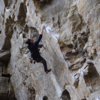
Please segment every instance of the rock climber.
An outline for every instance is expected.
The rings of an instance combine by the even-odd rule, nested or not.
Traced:
[[[39,52],[39,49],[37,49],[42,47],[43,46],[39,44],[40,41],[42,37],[44,28],[46,27],[42,26],[42,29],[38,39],[34,42],[35,41],[31,38],[28,38],[25,43],[29,45],[27,46],[30,52],[31,58],[30,60],[31,64],[33,59],[35,62],[39,62],[43,64],[44,68],[44,70],[46,73],[47,75],[51,70],[50,68],[48,71],[47,66],[47,64],[44,58],[42,57],[41,56]]]

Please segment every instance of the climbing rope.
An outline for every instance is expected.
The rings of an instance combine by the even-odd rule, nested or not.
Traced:
[[[72,87],[70,83],[66,77],[67,82],[69,83],[72,90],[75,94],[78,99],[79,100],[80,100],[78,96]],[[52,47],[51,47],[54,52],[55,50],[53,49],[56,47],[57,43],[54,47],[54,48]],[[56,64],[55,62],[56,66],[59,66]],[[51,39],[49,38],[48,38],[49,40]],[[50,44],[52,43],[50,42],[49,42]],[[49,53],[50,53],[50,52],[49,51]],[[55,54],[56,54],[56,53],[55,52]],[[54,58],[54,55],[53,56]],[[61,59],[62,59],[62,58],[61,57]],[[63,60],[64,60],[64,59],[63,58]],[[63,67],[63,64],[62,65]],[[68,64],[67,65],[68,67]],[[53,71],[53,73],[54,73],[54,72]]]
[[[74,90],[67,78],[65,77],[67,81],[69,83],[72,90],[73,91],[78,99],[78,100],[80,100],[80,99]],[[54,52],[54,50],[57,45],[57,44],[54,46],[54,48],[52,48]],[[68,62],[66,61],[67,62],[67,65],[69,67],[69,65]],[[59,59],[65,60],[64,58],[63,59],[62,58]],[[90,89],[87,86],[88,90]],[[58,66],[55,62],[56,66]],[[49,42],[51,44],[51,42]],[[62,66],[63,66],[63,63]],[[49,39],[50,40],[50,38]],[[55,56],[53,55],[53,56]],[[71,73],[71,74],[73,74]],[[91,98],[91,96],[90,97]],[[46,47],[47,47],[47,46]],[[47,50],[48,51],[48,50]],[[50,53],[50,52],[49,52]],[[56,54],[56,53],[55,53]],[[69,71],[69,70],[68,70]],[[73,76],[73,75],[72,75]],[[92,99],[91,100],[92,100]]]

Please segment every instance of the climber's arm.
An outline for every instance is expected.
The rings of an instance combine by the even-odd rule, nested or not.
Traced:
[[[38,45],[42,37],[42,35],[40,34],[38,39],[36,40],[34,44],[37,45]]]
[[[37,44],[38,45],[42,37],[43,33],[44,26],[43,26],[40,34],[38,39],[36,40],[35,44]]]
[[[42,29],[40,34],[43,35],[43,31],[45,27],[43,24]]]

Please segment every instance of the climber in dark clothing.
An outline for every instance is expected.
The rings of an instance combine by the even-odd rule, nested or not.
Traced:
[[[43,33],[44,26],[43,28],[42,26],[42,30],[40,34],[38,39],[34,42],[35,41],[31,38],[27,39],[26,44],[28,44],[28,48],[30,52],[31,58],[31,64],[33,59],[35,62],[39,62],[43,63],[44,69],[44,70],[46,73],[47,75],[51,70],[50,68],[48,71],[47,66],[47,64],[44,58],[42,57],[41,56],[39,52],[39,49],[37,49],[42,47],[43,46],[39,44],[40,41],[42,37]]]

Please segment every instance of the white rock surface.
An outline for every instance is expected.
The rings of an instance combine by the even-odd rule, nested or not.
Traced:
[[[6,51],[10,51],[11,57],[9,58],[8,71],[12,76],[11,78],[17,100],[100,100],[100,66],[99,68],[100,62],[100,31],[99,27],[100,21],[100,0],[50,0],[52,1],[46,0],[11,0],[7,1],[0,0],[0,32],[1,30],[0,39],[0,50]],[[26,38],[31,37],[35,40],[37,39],[41,30],[43,24],[44,22],[46,26],[46,30],[44,30],[43,38],[41,42],[45,46],[40,51],[42,56],[46,59],[48,67],[53,70],[49,74],[45,74],[41,63],[31,64],[30,65],[29,60],[30,54],[25,43]],[[79,78],[78,79],[77,83],[75,77]]]

